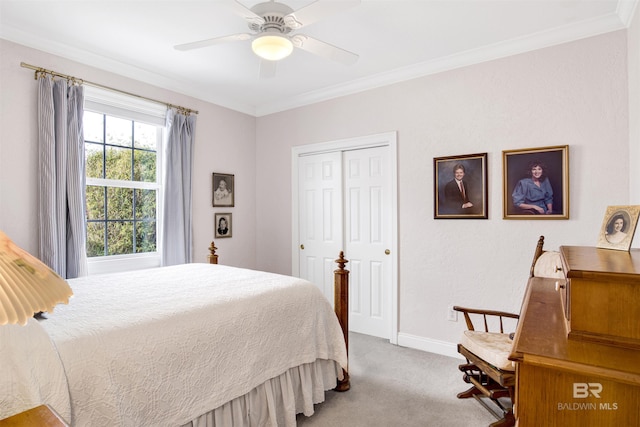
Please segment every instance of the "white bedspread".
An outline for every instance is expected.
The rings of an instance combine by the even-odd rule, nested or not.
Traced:
[[[215,408],[295,366],[321,359],[337,360],[345,369],[347,361],[344,339],[336,317],[330,305],[315,286],[301,279],[243,269],[207,264],[190,264],[119,274],[96,276],[70,280],[74,294],[68,306],[58,306],[48,320],[41,322],[56,345],[63,363],[69,385],[72,405],[72,423],[77,426],[165,426],[182,425],[196,416]]]

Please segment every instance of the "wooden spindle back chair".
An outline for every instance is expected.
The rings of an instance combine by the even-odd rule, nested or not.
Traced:
[[[512,410],[516,379],[514,363],[507,359],[511,351],[513,339],[513,333],[505,333],[504,319],[511,319],[515,323],[519,318],[519,314],[501,311],[470,308],[454,306],[454,310],[463,313],[468,330],[464,332],[462,339],[458,346],[458,352],[465,357],[466,362],[458,366],[463,373],[463,379],[471,387],[456,396],[461,399],[474,397],[499,419],[490,426],[497,427],[513,426],[515,422]],[[562,277],[558,252],[543,250],[544,236],[539,236],[530,270],[530,277]],[[481,322],[484,330],[476,330],[475,325]],[[486,402],[486,398],[493,403],[493,406]]]

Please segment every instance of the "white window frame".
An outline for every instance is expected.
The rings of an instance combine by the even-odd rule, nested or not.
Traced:
[[[89,86],[85,86],[85,95],[84,110],[158,126],[162,127],[162,131],[158,137],[156,170],[157,176],[156,182],[128,181],[86,177],[86,186],[90,185],[140,189],[157,189],[156,205],[156,218],[157,236],[155,252],[139,253],[92,257],[87,258],[89,275],[159,267],[162,262],[162,242],[160,236],[160,231],[162,227],[162,218],[163,194],[162,187],[163,155],[166,132],[166,106],[128,95]]]

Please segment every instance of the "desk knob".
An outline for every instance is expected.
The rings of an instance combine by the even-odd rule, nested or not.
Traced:
[[[558,291],[565,288],[565,284],[563,282],[562,284],[558,281],[556,281],[555,284],[555,290]]]
[[[554,271],[554,272],[558,273],[556,272],[562,271],[562,267],[555,266]]]

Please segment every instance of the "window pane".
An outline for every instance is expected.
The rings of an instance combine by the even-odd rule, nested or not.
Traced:
[[[132,147],[132,135],[133,129],[132,122],[133,121],[110,116],[106,116],[106,132],[107,144],[117,145],[127,147]]]
[[[156,251],[156,221],[144,221],[142,222],[136,222],[136,253],[152,252]]]
[[[92,220],[105,219],[105,214],[104,210],[105,206],[105,200],[104,191],[105,187],[101,186],[92,186],[88,185],[86,188],[86,211],[87,219]]]
[[[95,142],[100,143],[104,143],[103,137],[104,135],[103,130],[104,122],[104,118],[103,114],[87,111],[85,111],[83,117],[83,129],[85,141]]]
[[[122,255],[157,251],[157,189],[123,188],[109,185],[86,185],[86,194],[87,256],[92,257],[99,256]],[[139,123],[132,120],[89,111],[85,111],[83,118],[85,142],[86,177],[131,182],[134,187],[136,182],[157,183],[158,151],[163,130],[162,126]]]
[[[128,188],[108,187],[107,190],[107,218],[110,220],[129,220],[133,219],[133,189]]]
[[[135,205],[136,208],[135,213],[135,219],[156,219],[156,190],[136,189],[135,192],[135,198],[136,196]]]
[[[107,222],[107,228],[108,250],[108,255],[112,255],[129,254],[133,253],[133,223],[130,221],[119,221],[115,222]]]
[[[104,222],[87,222],[87,257],[101,256],[105,255],[104,241],[105,233],[105,226]]]
[[[158,133],[159,131],[157,125],[148,125],[150,124],[136,122],[134,125],[134,136],[135,134],[134,147],[139,148],[156,151],[157,149]]]
[[[134,181],[156,182],[156,152],[138,150],[134,150]]]
[[[86,172],[86,176],[92,178],[103,178],[103,172],[104,174],[103,165],[103,144],[85,143],[85,152]]]
[[[131,180],[131,149],[108,147],[106,153],[106,171],[105,178],[109,179],[124,180]]]

